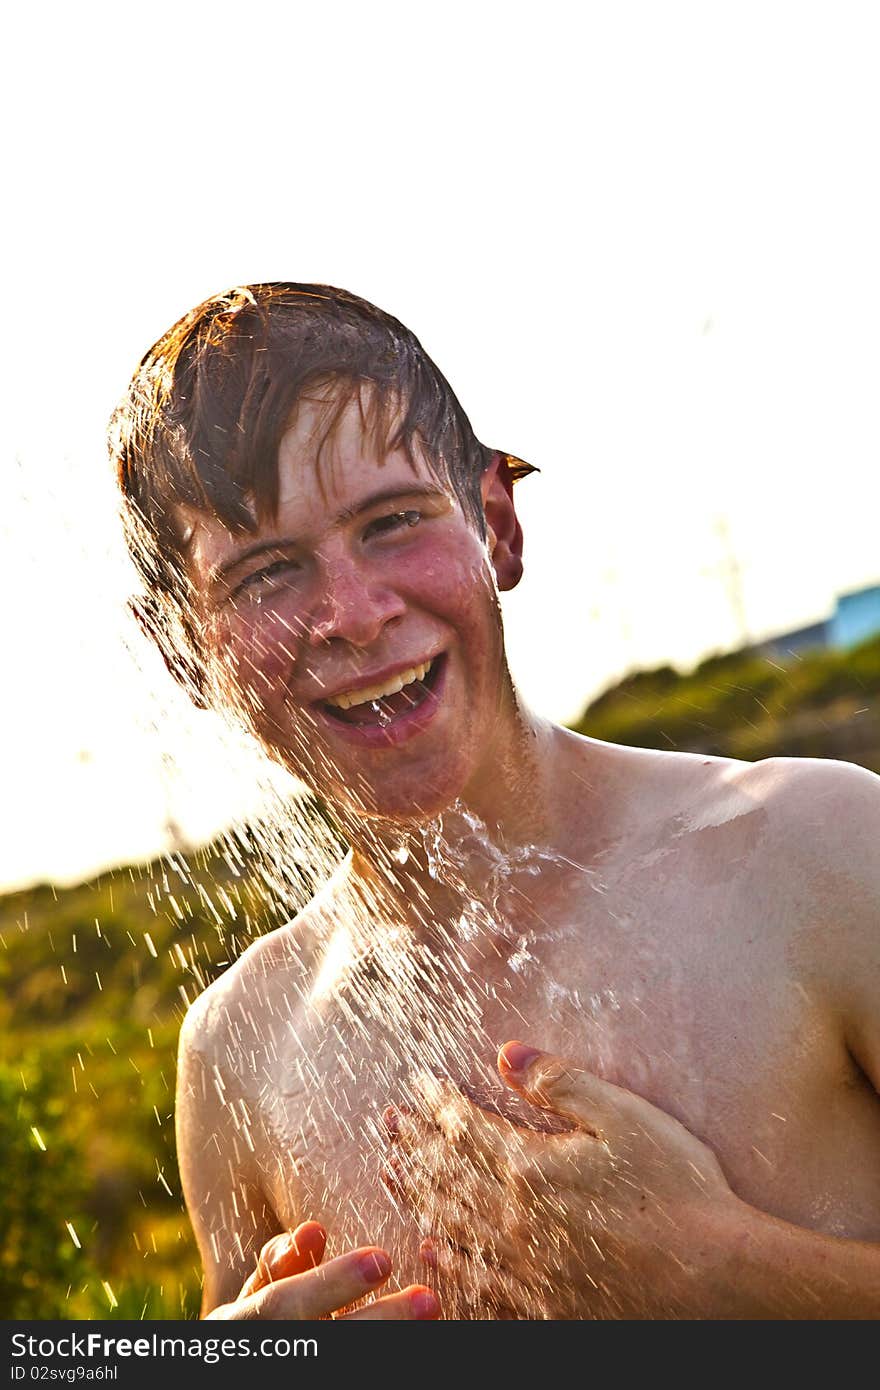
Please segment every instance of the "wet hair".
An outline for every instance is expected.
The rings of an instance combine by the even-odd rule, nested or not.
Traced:
[[[204,301],[175,323],[145,355],[110,423],[109,444],[123,498],[123,517],[129,549],[146,587],[147,600],[134,605],[138,617],[169,660],[168,635],[158,631],[159,605],[172,603],[192,657],[198,652],[184,562],[185,539],[175,508],[182,504],[217,517],[234,533],[252,532],[278,512],[278,448],[298,402],[313,388],[332,382],[332,405],[318,455],[350,400],[358,400],[363,423],[379,455],[402,448],[410,459],[416,441],[440,476],[447,480],[481,536],[486,533],[479,486],[482,474],[497,452],[480,443],[450,386],[411,331],[395,318],[353,294],[330,286],[277,282],[239,287]],[[532,471],[531,466],[506,453],[502,457],[511,482]],[[195,679],[184,652],[177,651],[176,674]]]

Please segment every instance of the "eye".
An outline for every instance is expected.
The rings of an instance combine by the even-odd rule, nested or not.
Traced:
[[[300,567],[297,563],[289,559],[281,559],[245,577],[232,591],[229,596],[232,599],[256,595],[264,584],[269,584],[284,573],[297,572]]]
[[[382,535],[406,528],[412,528],[418,525],[422,518],[422,514],[417,510],[404,510],[380,517],[369,523],[365,531],[365,537],[375,534]]]

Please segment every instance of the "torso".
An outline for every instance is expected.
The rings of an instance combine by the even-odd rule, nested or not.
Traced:
[[[585,847],[584,869],[560,873],[541,900],[541,929],[482,957],[465,938],[463,950],[471,970],[442,971],[441,998],[417,994],[370,963],[344,967],[345,948],[334,924],[332,897],[308,919],[265,940],[219,986],[237,1026],[213,1054],[236,1059],[237,1083],[259,1119],[256,1160],[264,1192],[282,1230],[312,1216],[328,1226],[335,1251],[374,1241],[391,1251],[400,1283],[423,1280],[417,1222],[395,1207],[379,1178],[384,1106],[409,1100],[414,1071],[437,1070],[482,1091],[492,1082],[496,1049],[515,1037],[580,1064],[670,1112],[714,1150],[733,1190],[748,1203],[781,1218],[829,1234],[880,1240],[880,1103],[848,1051],[803,942],[827,927],[821,894],[792,872],[768,802],[770,767],[618,750],[623,775],[640,777],[639,816],[621,815],[619,833]],[[417,962],[418,951],[397,944],[387,958]],[[303,928],[314,931],[313,945],[303,950]],[[245,998],[254,1026],[236,1011]]]

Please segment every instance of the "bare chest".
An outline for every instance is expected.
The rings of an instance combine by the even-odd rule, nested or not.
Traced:
[[[497,1103],[525,1124],[536,1118],[500,1084],[494,1061],[500,1044],[514,1037],[565,1057],[644,1097],[675,1116],[714,1149],[734,1189],[749,1202],[792,1221],[842,1234],[879,1235],[880,1185],[874,1177],[880,1146],[877,1100],[854,1078],[849,1060],[783,942],[788,934],[769,929],[772,912],[809,910],[808,904],[786,901],[748,872],[751,855],[742,854],[742,871],[699,875],[687,851],[676,860],[675,852],[631,863],[549,903],[541,930],[509,931],[491,951],[474,950],[474,940],[450,941],[447,953],[423,952],[411,942],[349,971],[339,985],[313,997],[293,1031],[276,1046],[260,1096],[269,1148],[264,1156],[267,1193],[283,1226],[309,1216],[325,1221],[338,1247],[375,1240],[393,1251],[402,1278],[418,1279],[418,1216],[398,1210],[380,1178],[388,1141],[381,1114],[386,1105],[420,1105],[419,1076],[444,1074],[482,1103]]]

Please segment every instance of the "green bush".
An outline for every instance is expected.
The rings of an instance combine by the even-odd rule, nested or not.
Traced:
[[[66,1131],[64,1107],[45,1072],[34,1067],[17,1071],[0,1063],[0,1167],[5,1191],[0,1209],[0,1309],[4,1318],[61,1318],[69,1316],[71,1294],[96,1278],[87,1250],[77,1247],[68,1227],[69,1221],[82,1245],[92,1224],[87,1214],[88,1174]]]

